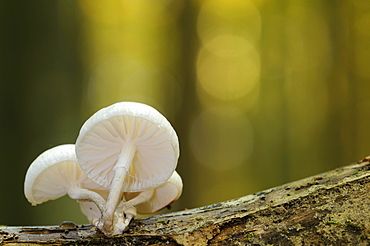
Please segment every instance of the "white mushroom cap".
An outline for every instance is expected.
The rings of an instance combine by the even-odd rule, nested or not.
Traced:
[[[147,201],[143,203],[136,205],[137,212],[141,214],[146,214],[158,212],[175,201],[180,197],[182,193],[183,185],[182,180],[179,174],[175,171],[171,177],[165,183],[158,187],[154,189],[152,197]],[[125,193],[125,196],[128,202],[141,194],[136,192],[134,193]]]
[[[67,144],[65,145],[61,145],[48,150],[39,155],[31,164],[26,174],[24,188],[25,195],[28,201],[33,205],[41,204],[46,201],[56,199],[67,194],[69,192],[75,194],[73,188],[85,188],[98,189],[103,187],[91,181],[82,171],[77,162],[77,159],[75,153],[75,146],[72,144]]]
[[[127,174],[123,183],[121,190],[128,192],[141,191],[159,186],[169,178],[175,169],[179,155],[179,145],[176,133],[166,118],[155,109],[145,104],[133,102],[119,102],[108,107],[101,109],[88,119],[82,127],[76,143],[76,153],[81,167],[90,179],[99,184],[108,188],[111,184],[115,174],[115,166],[121,155],[123,155],[122,151],[125,145],[131,144],[135,146],[133,159],[130,166],[125,166]]]

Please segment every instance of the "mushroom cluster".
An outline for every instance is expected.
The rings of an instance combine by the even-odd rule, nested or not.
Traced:
[[[119,102],[98,111],[85,122],[80,131],[76,144],[66,144],[55,147],[44,152],[35,159],[30,166],[25,177],[24,190],[26,198],[33,206],[46,201],[56,199],[67,194],[80,203],[81,210],[92,224],[98,228],[107,236],[119,235],[125,230],[129,223],[138,213],[145,214],[157,212],[178,199],[182,192],[182,181],[180,175],[175,171],[179,154],[179,143],[176,133],[166,118],[155,109],[145,104],[133,102]]]

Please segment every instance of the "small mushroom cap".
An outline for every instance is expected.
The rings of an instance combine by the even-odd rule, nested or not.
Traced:
[[[119,158],[124,145],[130,144],[135,146],[135,154],[122,186],[121,190],[127,192],[141,191],[157,187],[165,182],[171,175],[176,167],[179,154],[179,143],[176,133],[166,118],[155,109],[145,104],[133,102],[120,102],[102,109],[97,112],[86,121],[82,127],[76,143],[76,153],[81,167],[88,177],[97,183],[105,187],[110,187],[114,176],[114,168]]]
[[[71,187],[76,186],[85,188],[98,189],[103,188],[89,179],[82,171],[77,162],[77,159],[75,153],[75,146],[72,144],[64,144],[66,145],[61,145],[48,150],[39,155],[31,164],[26,174],[24,188],[25,195],[28,201],[33,205],[41,204],[46,201],[56,199],[66,194]]]
[[[150,200],[144,203],[135,206],[138,213],[143,214],[148,214],[157,212],[161,210],[175,201],[180,197],[182,193],[183,185],[182,180],[179,174],[175,171],[171,177],[162,185],[154,189],[153,195]],[[133,193],[125,193],[126,200],[130,200],[134,198],[140,194],[138,191]]]

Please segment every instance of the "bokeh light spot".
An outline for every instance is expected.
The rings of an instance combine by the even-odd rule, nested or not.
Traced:
[[[261,20],[259,11],[251,1],[245,0],[236,0],[232,1],[218,0],[211,0],[203,4],[199,13],[197,25],[197,31],[202,43],[204,44],[215,37],[224,34],[230,34],[240,36],[253,43],[259,39],[261,30]]]
[[[213,96],[223,100],[237,99],[244,96],[250,92],[259,80],[260,68],[260,58],[256,49],[246,40],[237,36],[228,35],[226,36],[219,36],[207,43],[198,55],[197,70],[198,79],[200,84],[204,90]]]

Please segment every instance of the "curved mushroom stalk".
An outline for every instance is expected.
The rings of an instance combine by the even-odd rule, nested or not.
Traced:
[[[153,197],[155,189],[151,189],[146,191],[141,192],[135,197],[131,199],[126,202],[121,202],[119,206],[117,208],[117,212],[122,214],[126,214],[126,211],[131,207],[138,206],[136,205],[142,204],[147,202]]]
[[[179,174],[175,170],[171,177],[163,184],[159,186],[154,189],[138,193],[139,192],[126,192],[125,197],[128,201],[118,208],[124,210],[128,207],[132,205],[136,207],[138,213],[143,214],[147,214],[154,213],[164,208],[169,205],[175,201],[181,196],[182,192],[183,185],[182,180]]]
[[[106,199],[107,199],[109,192],[109,190],[98,190],[92,189],[91,191],[98,194],[103,200],[104,206],[101,208],[98,207],[97,203],[91,201],[87,199],[78,199],[77,201],[79,202],[82,213],[86,216],[90,223],[96,226],[97,226],[102,217],[102,215],[105,210]]]
[[[105,212],[106,204],[106,203],[103,197],[94,191],[83,188],[77,187],[71,187],[68,191],[68,195],[73,199],[77,200],[79,202],[87,201],[89,202],[93,202],[97,207],[100,211],[102,214],[104,210]]]

